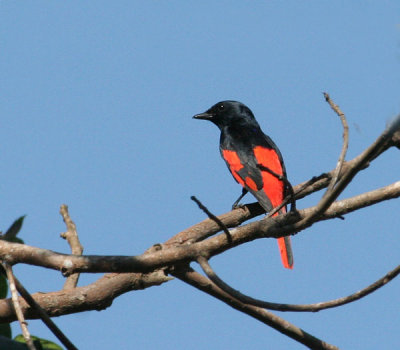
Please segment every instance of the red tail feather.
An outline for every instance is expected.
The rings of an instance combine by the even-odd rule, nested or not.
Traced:
[[[293,254],[291,246],[291,240],[289,236],[285,237],[281,237],[277,239],[279,249],[282,262],[282,263],[284,267],[289,269],[293,269],[294,262],[293,259]],[[277,213],[272,216],[276,216],[280,214]]]
[[[282,263],[284,267],[289,269],[293,269],[293,258],[291,246],[291,242],[290,237],[282,237],[277,239],[278,244],[280,252]]]

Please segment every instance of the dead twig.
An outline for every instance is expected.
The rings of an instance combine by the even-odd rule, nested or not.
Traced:
[[[306,346],[311,349],[332,350],[338,350],[337,347],[317,338],[309,333],[265,309],[244,303],[234,298],[229,294],[225,292],[207,278],[189,268],[179,271],[178,269],[172,273],[175,277],[192,286],[220,300],[233,308],[254,318],[296,341]]]
[[[331,99],[328,93],[324,92],[324,96],[326,101],[330,106],[334,112],[338,115],[341,121],[343,129],[343,143],[341,152],[333,175],[327,190],[324,196],[331,191],[332,188],[336,185],[345,159],[348,147],[349,141],[349,129],[347,121],[345,115],[341,110]]]
[[[63,238],[66,239],[71,248],[71,253],[75,255],[82,255],[83,251],[83,247],[80,242],[79,239],[75,224],[70,217],[68,210],[68,206],[64,204],[60,208],[60,213],[63,218],[63,220],[66,225],[67,231],[59,235]],[[79,279],[79,273],[75,273],[69,276],[68,276],[64,284],[63,289],[65,290],[72,289],[76,287]]]
[[[3,262],[2,265],[6,273],[12,298],[13,306],[21,328],[23,336],[27,346],[31,350],[37,350],[33,342],[29,331],[20,305],[14,276],[12,270],[11,266],[7,263]]]
[[[220,219],[213,214],[202,204],[200,200],[198,200],[195,196],[191,196],[191,200],[192,200],[198,205],[200,209],[204,211],[208,217],[216,223],[218,224],[221,229],[226,235],[228,242],[231,242],[231,237],[230,233],[228,229],[223,223]]]
[[[387,149],[393,142],[393,136],[400,128],[400,115],[398,115],[386,129],[377,139],[376,141],[357,157],[353,165],[344,172],[340,179],[332,189],[323,198],[318,204],[315,209],[310,215],[299,221],[294,226],[302,227],[303,229],[311,225],[331,205],[352,180],[360,170],[368,166],[371,161],[375,159],[377,154],[381,153],[382,149]]]
[[[358,300],[370,294],[383,286],[400,274],[400,265],[393,270],[389,272],[384,276],[368,286],[350,295],[332,300],[328,301],[309,304],[293,304],[275,303],[253,298],[246,295],[232,288],[219,277],[211,267],[207,259],[203,257],[199,257],[197,260],[202,269],[209,279],[225,292],[244,303],[258,307],[264,308],[277,311],[306,312],[315,312],[330,308],[338,307]]]
[[[338,115],[341,121],[343,129],[343,142],[341,151],[336,167],[333,172],[327,189],[317,206],[317,209],[310,217],[306,218],[306,222],[310,223],[316,218],[324,212],[337,197],[341,192],[335,192],[334,189],[337,183],[342,170],[346,155],[348,147],[349,137],[349,130],[347,121],[345,115],[341,110],[331,99],[328,93],[324,92],[324,96],[326,101],[330,106],[334,112]]]
[[[40,318],[46,325],[50,330],[60,341],[68,350],[78,350],[74,345],[57,326],[50,318],[47,314],[33,298],[30,294],[19,281],[16,277],[15,282],[16,288],[21,295],[25,300],[37,313]]]

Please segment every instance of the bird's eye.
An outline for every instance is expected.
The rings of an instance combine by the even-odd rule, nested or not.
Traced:
[[[225,107],[224,104],[219,104],[218,106],[218,110],[221,111],[223,111]]]

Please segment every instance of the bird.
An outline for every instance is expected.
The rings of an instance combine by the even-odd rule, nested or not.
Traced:
[[[265,211],[269,212],[274,208],[281,205],[288,191],[286,168],[280,151],[272,139],[263,132],[252,111],[246,105],[237,101],[228,100],[217,103],[203,113],[197,114],[192,118],[211,121],[220,129],[220,153],[234,179],[243,187],[241,196],[234,203],[232,208],[236,208],[245,194],[249,192],[254,196]],[[286,236],[277,239],[283,266],[292,270],[294,263],[290,237]],[[287,209],[284,205],[274,216],[286,213]]]

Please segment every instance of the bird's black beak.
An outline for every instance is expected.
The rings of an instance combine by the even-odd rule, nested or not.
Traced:
[[[195,119],[210,120],[213,118],[213,115],[209,113],[205,112],[205,113],[198,114],[192,117]]]

